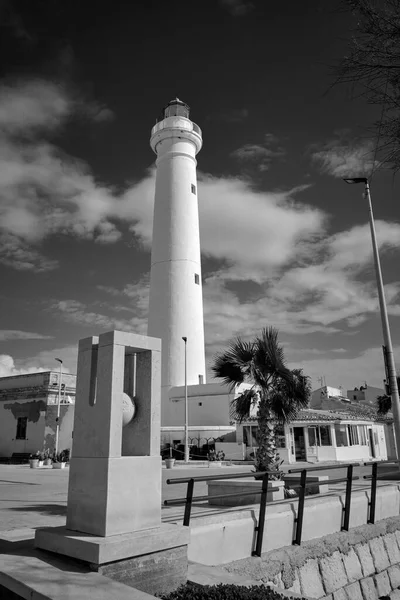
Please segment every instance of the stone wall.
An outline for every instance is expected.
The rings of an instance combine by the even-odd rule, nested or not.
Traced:
[[[276,585],[280,588],[303,594],[310,598],[329,600],[377,600],[381,598],[390,598],[390,600],[400,600],[400,517],[394,517],[381,521],[374,525],[364,525],[345,532],[328,535],[317,541],[306,542],[301,546],[291,546],[263,554],[261,559],[254,558],[237,561],[220,567],[228,571],[249,576],[253,579]]]

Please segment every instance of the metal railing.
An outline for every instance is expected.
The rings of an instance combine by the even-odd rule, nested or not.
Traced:
[[[206,502],[210,500],[241,496],[260,496],[260,506],[258,524],[255,529],[257,535],[253,556],[261,556],[261,552],[265,527],[267,496],[268,492],[278,491],[279,487],[272,487],[268,488],[269,476],[276,473],[269,471],[261,472],[237,473],[186,478],[168,479],[167,485],[187,483],[186,498],[178,498],[164,501],[164,506],[185,505],[183,524],[189,527],[190,523],[192,506],[197,503]],[[301,545],[306,492],[307,488],[342,483],[346,482],[345,499],[342,518],[341,531],[349,531],[352,487],[353,481],[359,480],[360,476],[353,476],[353,467],[360,467],[361,463],[350,463],[348,464],[322,465],[305,469],[301,468],[287,470],[289,474],[300,473],[300,484],[293,484],[286,479],[287,486],[291,489],[298,490],[298,506],[296,519],[295,537],[292,541],[293,545]],[[262,480],[262,487],[258,490],[216,495],[208,495],[193,497],[195,483],[198,482],[245,478],[253,477],[257,480]],[[372,466],[372,475],[364,475],[363,479],[371,479],[368,523],[375,524],[376,496],[378,473],[378,465],[400,464],[399,460],[392,460],[372,463],[366,461],[362,466]],[[323,481],[307,481],[308,474],[314,472],[335,470],[347,468],[347,473],[345,477]],[[399,468],[387,472],[382,475],[382,480],[387,475],[399,473]],[[287,501],[291,502],[296,499],[287,498]]]
[[[371,479],[370,499],[368,503],[369,509],[369,513],[367,523],[373,524],[375,523],[376,503],[376,495],[378,475],[378,466],[384,464],[399,464],[400,462],[399,460],[389,460],[391,461],[374,462],[372,465],[372,471],[371,475],[364,475],[362,479]],[[385,475],[389,475],[399,473],[399,467],[397,469],[385,472]],[[371,463],[364,462],[364,466],[369,466]]]
[[[241,496],[256,496],[260,495],[260,506],[258,524],[255,529],[257,534],[255,548],[252,555],[261,557],[261,552],[265,526],[265,521],[267,497],[268,492],[278,491],[279,487],[272,487],[268,488],[269,476],[274,473],[268,471],[260,472],[239,473],[216,475],[203,476],[188,478],[167,479],[167,485],[187,483],[186,497],[167,500],[163,501],[165,506],[170,506],[185,505],[183,524],[185,526],[189,526],[190,522],[192,506],[197,503],[207,502],[210,500]],[[262,479],[262,485],[260,490],[255,490],[247,492],[239,492],[226,494],[208,495],[193,497],[194,487],[195,482],[214,481],[228,479],[236,479],[253,477],[257,480]]]
[[[293,541],[293,545],[301,545],[303,523],[306,488],[318,485],[324,485],[324,482],[307,482],[307,475],[309,472],[322,471],[347,468],[347,473],[346,477],[327,481],[326,484],[334,484],[346,482],[346,489],[345,504],[343,510],[343,521],[341,531],[348,531],[349,527],[351,499],[352,482],[359,479],[359,476],[353,477],[353,470],[354,466],[360,466],[359,462],[350,464],[322,466],[304,469],[292,469],[287,472],[290,474],[301,473],[299,485],[289,486],[293,489],[299,489],[299,495],[297,517],[295,518],[296,528],[295,537]]]

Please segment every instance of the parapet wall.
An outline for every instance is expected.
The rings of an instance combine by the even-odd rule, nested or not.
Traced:
[[[191,518],[191,538],[188,548],[188,560],[207,565],[222,565],[233,561],[251,557],[254,550],[259,511],[259,506],[248,506],[240,510],[227,507],[226,511],[199,517]],[[336,533],[341,531],[345,501],[345,493],[334,493],[326,495],[306,497],[302,533],[302,543]],[[265,528],[262,549],[262,553],[292,545],[295,533],[298,500],[276,502],[267,505]],[[375,522],[378,522],[391,517],[398,517],[400,513],[400,490],[398,484],[390,484],[377,487]],[[350,530],[368,523],[370,489],[353,491],[351,499]]]
[[[261,560],[253,558],[234,562],[224,567],[227,571],[245,575],[252,579],[275,585],[282,589],[302,594],[310,598],[329,600],[375,600],[388,597],[392,600],[400,600],[400,517],[393,517],[382,521],[374,525],[365,525],[357,527],[352,530],[329,535],[317,541],[310,541],[301,546],[292,546],[269,552],[263,555]]]

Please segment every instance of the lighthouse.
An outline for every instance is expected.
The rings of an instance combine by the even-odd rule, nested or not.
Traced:
[[[148,336],[162,338],[162,422],[166,417],[169,390],[173,387],[185,385],[185,364],[187,369],[187,385],[205,383],[205,359],[203,309],[197,180],[196,175],[196,156],[202,146],[202,130],[189,119],[190,110],[188,105],[176,98],[165,107],[161,117],[151,131],[150,145],[156,154],[156,179],[151,260]]]

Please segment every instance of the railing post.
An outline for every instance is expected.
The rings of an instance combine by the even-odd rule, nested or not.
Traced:
[[[264,531],[265,524],[266,508],[269,476],[267,472],[263,477],[262,484],[262,490],[260,502],[260,507],[259,514],[258,525],[256,529],[257,533],[256,544],[256,549],[252,554],[255,556],[261,557],[262,551],[262,547]]]
[[[369,523],[374,524],[375,522],[376,497],[377,481],[377,473],[378,463],[374,462],[372,466],[371,490],[370,506]]]
[[[184,515],[183,526],[188,526],[190,525],[190,521],[192,504],[194,485],[194,480],[192,477],[188,483],[186,497],[186,501]]]
[[[304,469],[301,473],[300,484],[300,489],[298,505],[297,521],[296,532],[296,536],[293,542],[294,545],[301,545],[302,530],[304,511],[305,497],[307,474],[307,470]]]
[[[352,481],[353,475],[353,465],[348,465],[347,472],[346,494],[345,498],[344,517],[342,530],[347,531],[349,530],[350,513],[351,503]]]

